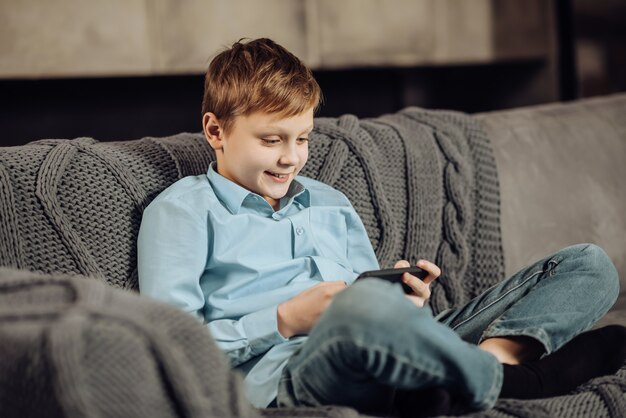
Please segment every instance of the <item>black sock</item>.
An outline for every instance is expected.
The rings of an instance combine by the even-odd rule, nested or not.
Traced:
[[[613,374],[622,367],[626,358],[626,327],[618,325],[611,325],[595,330],[586,332],[577,336],[557,351],[539,360],[516,365],[503,364],[504,375],[500,398],[510,398],[525,399],[549,397],[567,394],[580,385],[595,377]]]
[[[448,389],[443,387],[435,387],[421,390],[411,390],[405,391],[397,389],[394,405],[393,415],[403,418],[418,418],[433,417],[445,415],[455,415],[460,414],[468,409],[469,401],[462,398],[452,392]]]

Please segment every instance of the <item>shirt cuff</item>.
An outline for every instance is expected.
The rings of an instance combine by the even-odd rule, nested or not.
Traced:
[[[257,355],[266,351],[275,345],[288,341],[289,340],[285,338],[278,332],[277,311],[278,305],[263,309],[244,316],[241,319],[244,331],[248,338],[248,342],[253,355]]]

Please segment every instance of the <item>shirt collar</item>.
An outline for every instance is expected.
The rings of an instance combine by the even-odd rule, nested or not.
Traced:
[[[306,189],[304,185],[298,181],[296,175],[296,179],[291,183],[289,188],[285,196],[281,200],[281,209],[286,207],[290,205],[294,201],[295,201],[304,207],[310,207],[310,195],[308,189]]]
[[[263,203],[269,208],[269,205],[262,196],[248,190],[221,175],[217,171],[217,162],[212,162],[208,168],[207,177],[218,198],[226,207],[231,213],[236,214],[240,211],[241,207],[247,198]],[[294,200],[305,207],[310,207],[310,198],[308,190],[298,181],[294,179],[289,188],[286,195],[281,199],[281,210],[292,203]]]

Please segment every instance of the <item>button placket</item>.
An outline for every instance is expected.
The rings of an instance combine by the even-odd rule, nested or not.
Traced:
[[[313,236],[308,220],[308,211],[304,212],[300,212],[296,215],[288,218],[291,223],[292,227],[293,251],[294,257],[307,257],[315,254],[315,251],[312,240]]]

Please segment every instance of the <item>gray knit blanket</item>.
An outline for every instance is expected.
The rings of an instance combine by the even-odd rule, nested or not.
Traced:
[[[90,352],[85,344],[111,345],[114,355],[89,358],[79,367],[88,367],[93,376],[86,384],[112,391],[106,398],[131,403],[139,386],[146,397],[159,396],[165,383],[168,394],[184,375],[152,373],[134,386],[121,384],[130,377],[123,370],[143,356],[154,359],[155,370],[174,370],[177,362],[191,362],[198,367],[214,366],[213,381],[229,385],[226,405],[217,399],[224,416],[254,414],[240,405],[240,386],[224,366],[228,363],[209,338],[200,341],[209,347],[200,358],[189,359],[165,349],[189,341],[189,334],[168,334],[169,344],[161,342],[157,351],[151,343],[153,328],[172,314],[171,307],[159,307],[135,294],[118,289],[137,290],[136,239],[143,210],[156,195],[179,178],[204,173],[214,156],[202,135],[185,133],[173,136],[121,142],[101,142],[88,138],[69,140],[46,139],[20,147],[0,148],[0,265],[12,268],[0,271],[0,393],[18,381],[10,396],[29,390],[65,390],[72,381],[54,374],[59,368],[39,360],[39,354],[51,348],[47,341],[54,318],[60,320],[67,316],[69,303],[54,302],[41,323],[40,333],[32,321],[33,313],[19,313],[18,305],[7,303],[22,290],[22,301],[36,302],[71,296],[77,279],[58,278],[61,273],[81,274],[111,286],[107,286],[82,278],[102,296],[81,299],[77,318],[64,320],[61,335],[78,339],[67,355]],[[462,113],[408,108],[395,114],[361,120],[349,115],[338,118],[318,118],[310,143],[310,158],[302,174],[330,184],[346,194],[363,220],[382,267],[389,267],[399,259],[429,258],[443,268],[443,274],[434,287],[430,304],[435,312],[466,301],[502,279],[504,268],[499,222],[499,195],[497,173],[490,143],[477,121]],[[525,402],[504,400],[479,416],[561,416],[565,417],[626,416],[626,373],[623,368],[617,375],[594,380],[570,396]],[[142,340],[149,348],[120,350],[118,331],[105,320],[96,328],[100,334],[86,337],[70,330],[83,325],[80,330],[88,332],[90,321],[110,317],[109,303],[121,317],[145,317],[147,311],[157,322],[144,321],[135,328],[150,337]],[[350,408],[330,408],[258,411],[264,416],[358,416]],[[164,416],[185,415],[187,401],[182,394]],[[223,386],[218,391],[203,387],[205,397],[224,399]],[[69,393],[70,407],[92,400]],[[72,286],[49,286],[53,280],[72,281]],[[111,411],[108,415],[117,416],[110,402],[96,406]],[[64,362],[64,351],[59,344],[55,355]],[[158,416],[152,413],[136,412],[132,416]],[[33,275],[25,270],[49,274],[43,276]],[[19,370],[29,370],[22,380]],[[67,376],[73,377],[77,371],[69,370]],[[172,327],[187,328],[177,322]],[[60,405],[48,400],[54,408]]]
[[[258,417],[259,413],[244,398],[240,376],[231,372],[230,367],[202,324],[176,308],[111,287],[91,278],[58,275],[42,275],[25,271],[0,268],[0,416],[4,418],[43,417],[47,418],[134,417],[156,418],[177,417],[203,418],[216,417]]]
[[[504,268],[499,225],[499,195],[496,169],[488,139],[474,119],[460,113],[431,111],[409,108],[396,114],[364,120],[348,115],[337,119],[317,118],[310,146],[310,158],[302,174],[332,185],[346,194],[363,220],[381,265],[389,268],[400,258],[414,263],[419,258],[430,259],[443,268],[443,274],[432,290],[431,304],[435,312],[462,303],[502,279]],[[22,147],[4,148],[0,155],[0,265],[48,273],[61,272],[95,276],[116,287],[137,290],[136,239],[143,209],[163,189],[181,177],[205,173],[214,156],[202,135],[185,133],[165,138],[152,138],[123,142],[98,142],[89,138],[70,140],[41,140]]]

